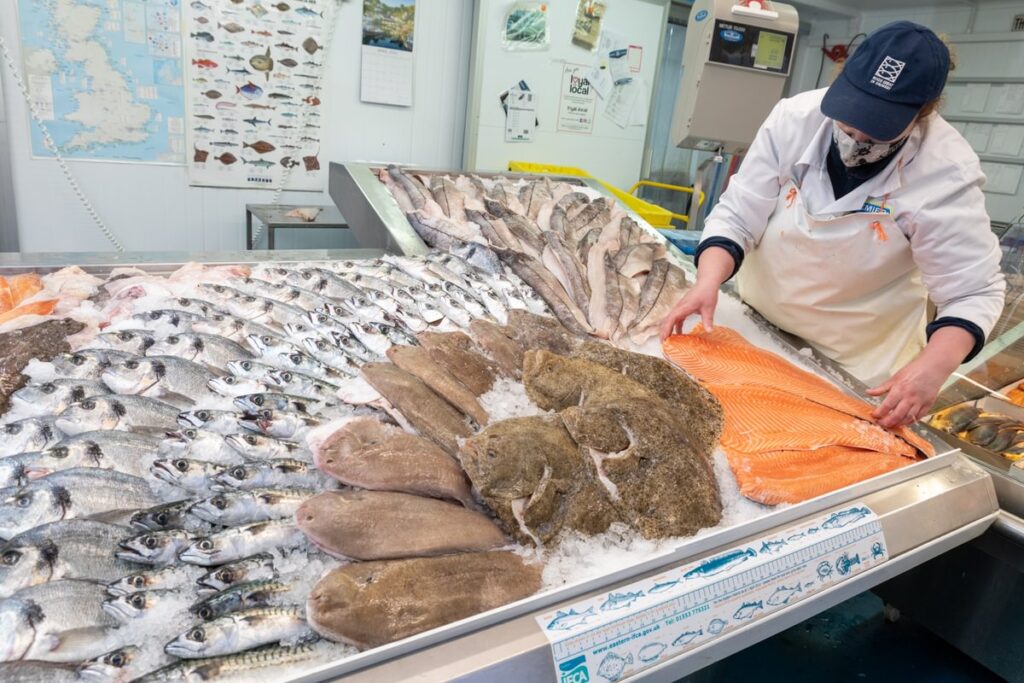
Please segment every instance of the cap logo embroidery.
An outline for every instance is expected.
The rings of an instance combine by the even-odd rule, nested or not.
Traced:
[[[904,69],[906,62],[895,59],[887,55],[878,67],[874,75],[871,80],[872,84],[887,90],[891,89]]]

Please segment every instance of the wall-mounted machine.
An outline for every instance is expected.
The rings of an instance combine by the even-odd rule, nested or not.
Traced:
[[[797,10],[790,5],[764,0],[698,0],[692,7],[687,32],[683,63],[683,78],[676,102],[673,124],[673,139],[679,147],[741,154],[749,147],[759,127],[781,96],[794,59],[796,38],[799,25]]]

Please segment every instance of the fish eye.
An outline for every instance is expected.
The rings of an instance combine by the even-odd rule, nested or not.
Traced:
[[[317,317],[317,321],[321,323],[326,323],[328,319],[328,317],[324,314],[318,314]]]
[[[114,653],[106,658],[105,662],[110,665],[119,668],[123,666],[126,662],[125,656],[121,653]]]
[[[204,642],[205,638],[205,631],[201,628],[195,628],[190,631],[188,635],[188,639],[197,642]]]
[[[220,510],[224,510],[227,506],[227,502],[225,498],[221,496],[216,496],[209,501],[215,507]]]
[[[188,469],[188,464],[187,460],[181,459],[173,461],[173,466],[177,469],[182,472],[186,472]]]
[[[302,361],[302,356],[299,354],[290,354],[289,359],[295,364],[300,364]]]
[[[65,446],[56,446],[48,451],[48,455],[55,458],[66,458],[69,454],[69,449]]]
[[[252,396],[251,401],[256,405],[263,405],[264,403],[264,398],[261,396]]]
[[[293,380],[293,376],[291,372],[287,371],[280,372],[280,379],[287,383],[289,383]]]
[[[130,605],[135,608],[140,609],[145,606],[145,597],[137,593],[130,596],[129,601]]]
[[[70,359],[71,363],[77,366],[81,366],[86,362],[86,358],[80,355],[76,354],[71,356]]]
[[[241,480],[246,478],[246,472],[244,467],[236,467],[231,470],[231,475],[233,478]]]
[[[243,361],[239,364],[241,368],[249,372],[252,368],[252,362],[250,361]]]
[[[12,423],[5,426],[4,430],[6,434],[13,435],[19,434],[22,430],[23,425],[16,423]]]
[[[236,378],[232,376],[226,376],[222,378],[222,379],[224,383],[230,386],[236,384]]]
[[[195,413],[197,418],[204,421],[208,421],[211,416],[208,410],[200,410]]]
[[[227,584],[234,582],[234,575],[232,571],[228,569],[223,569],[218,571],[214,575],[215,578],[222,583]]]
[[[212,608],[208,606],[204,606],[198,610],[197,614],[201,619],[208,620],[212,618],[213,614]]]
[[[166,338],[165,342],[172,345],[175,344],[179,343],[180,339],[177,335],[171,335]]]
[[[28,507],[31,503],[31,495],[27,494],[23,494],[16,497],[15,500],[16,505],[20,508],[24,508]]]
[[[211,288],[216,292],[219,293],[223,293],[227,290],[224,286],[220,285],[215,285]]]
[[[121,341],[129,341],[134,338],[135,335],[133,333],[126,331],[122,331],[117,334],[117,338]]]
[[[4,565],[8,566],[12,566],[18,563],[20,559],[22,554],[18,551],[14,550],[9,550],[4,553],[0,559]]]
[[[43,393],[50,394],[56,390],[56,386],[52,383],[47,383],[40,385],[40,389]]]
[[[184,307],[190,305],[190,300],[186,298],[178,298],[177,301],[178,304]]]
[[[256,446],[258,442],[257,438],[253,435],[244,435],[244,439],[249,445]]]
[[[269,345],[273,344],[273,340],[274,341],[272,337],[268,335],[263,335],[265,336],[261,337],[261,341],[265,344]]]
[[[158,311],[153,311],[149,312],[149,318],[152,320],[158,320],[162,317],[162,313]]]
[[[198,434],[196,430],[192,429],[187,429],[182,433],[189,439],[195,439]]]
[[[143,543],[147,548],[152,549],[156,548],[158,544],[157,539],[152,536],[148,536],[143,539]]]
[[[96,401],[92,399],[86,399],[80,403],[81,408],[88,410],[94,410],[96,407]]]
[[[168,522],[168,515],[164,512],[160,512],[155,515],[153,519],[158,525],[162,526],[166,526]]]
[[[213,549],[214,545],[212,541],[208,539],[202,539],[196,546],[201,550],[209,551]]]
[[[124,367],[128,368],[133,370],[139,368],[139,363],[133,360],[129,360],[124,363]]]
[[[138,588],[142,588],[145,584],[145,577],[141,575],[135,575],[128,577],[127,582],[132,586]]]

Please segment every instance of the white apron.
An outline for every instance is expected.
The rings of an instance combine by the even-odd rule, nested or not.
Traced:
[[[745,258],[737,279],[740,296],[777,327],[800,337],[866,383],[875,385],[914,358],[925,345],[926,293],[912,256],[909,241],[889,213],[853,213],[827,219],[817,219],[806,211],[799,188],[790,179],[783,188],[760,243]]]

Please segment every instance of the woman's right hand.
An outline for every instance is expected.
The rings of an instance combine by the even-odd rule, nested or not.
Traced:
[[[700,314],[705,331],[711,331],[713,327],[713,319],[718,300],[719,286],[710,282],[703,283],[699,281],[680,299],[663,321],[660,330],[660,337],[661,341],[674,334],[682,334],[686,319],[693,314]]]

